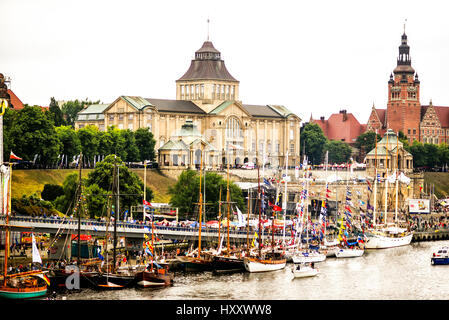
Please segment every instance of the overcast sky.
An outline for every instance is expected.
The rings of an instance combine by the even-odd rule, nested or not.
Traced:
[[[49,106],[51,96],[61,100],[87,99],[110,103],[121,95],[138,95],[148,98],[175,99],[176,92],[175,83],[187,70],[195,53],[207,38],[207,19],[210,19],[210,39],[221,54],[229,71],[240,83],[240,99],[245,104],[277,104],[284,105],[303,119],[326,117],[342,109],[355,114],[361,123],[366,123],[373,103],[379,108],[386,108],[389,75],[395,67],[405,20],[413,68],[417,71],[421,84],[421,104],[427,104],[431,98],[434,105],[449,106],[449,22],[447,1],[293,1],[207,0],[155,1],[119,0],[0,0],[0,72],[12,78],[12,89],[25,104]]]

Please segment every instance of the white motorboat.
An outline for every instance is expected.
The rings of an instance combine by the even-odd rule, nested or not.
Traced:
[[[337,258],[342,258],[359,257],[363,255],[364,254],[364,250],[363,249],[353,248],[340,248],[335,254]]]
[[[308,265],[304,264],[294,264],[292,270],[292,272],[295,278],[299,278],[310,277],[316,276],[318,273],[318,269],[316,269]]]
[[[366,249],[377,249],[397,247],[407,245],[411,243],[413,237],[413,233],[409,232],[404,228],[394,227],[390,227],[379,230],[370,231],[366,234],[367,240],[365,246]]]
[[[326,260],[326,255],[322,253],[320,253],[316,251],[309,251],[311,252],[305,251],[300,251],[293,255],[292,259],[294,264],[300,263],[304,263],[321,262],[325,260]]]

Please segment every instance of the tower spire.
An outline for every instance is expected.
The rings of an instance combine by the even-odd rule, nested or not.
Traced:
[[[207,22],[207,41],[209,41],[209,30],[210,20],[208,17]]]
[[[406,25],[407,19],[405,19],[404,24],[404,35],[405,33]]]

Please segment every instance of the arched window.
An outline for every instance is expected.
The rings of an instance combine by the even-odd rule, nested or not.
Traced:
[[[226,122],[226,138],[229,140],[235,140],[239,139],[244,136],[238,119],[234,117],[230,117]]]

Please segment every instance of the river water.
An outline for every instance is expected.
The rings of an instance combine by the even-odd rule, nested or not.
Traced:
[[[79,292],[67,292],[58,294],[57,299],[74,300],[210,300],[218,299],[225,300],[434,300],[449,299],[449,266],[432,266],[429,260],[434,250],[443,245],[449,246],[449,241],[431,241],[427,242],[413,243],[409,246],[387,249],[366,251],[361,258],[328,258],[324,262],[315,264],[320,273],[316,277],[295,279],[291,272],[292,264],[287,264],[286,269],[265,273],[243,273],[215,275],[210,272],[191,274],[176,272],[174,286],[158,289],[142,289],[134,288],[117,291],[96,291],[87,289]]]

